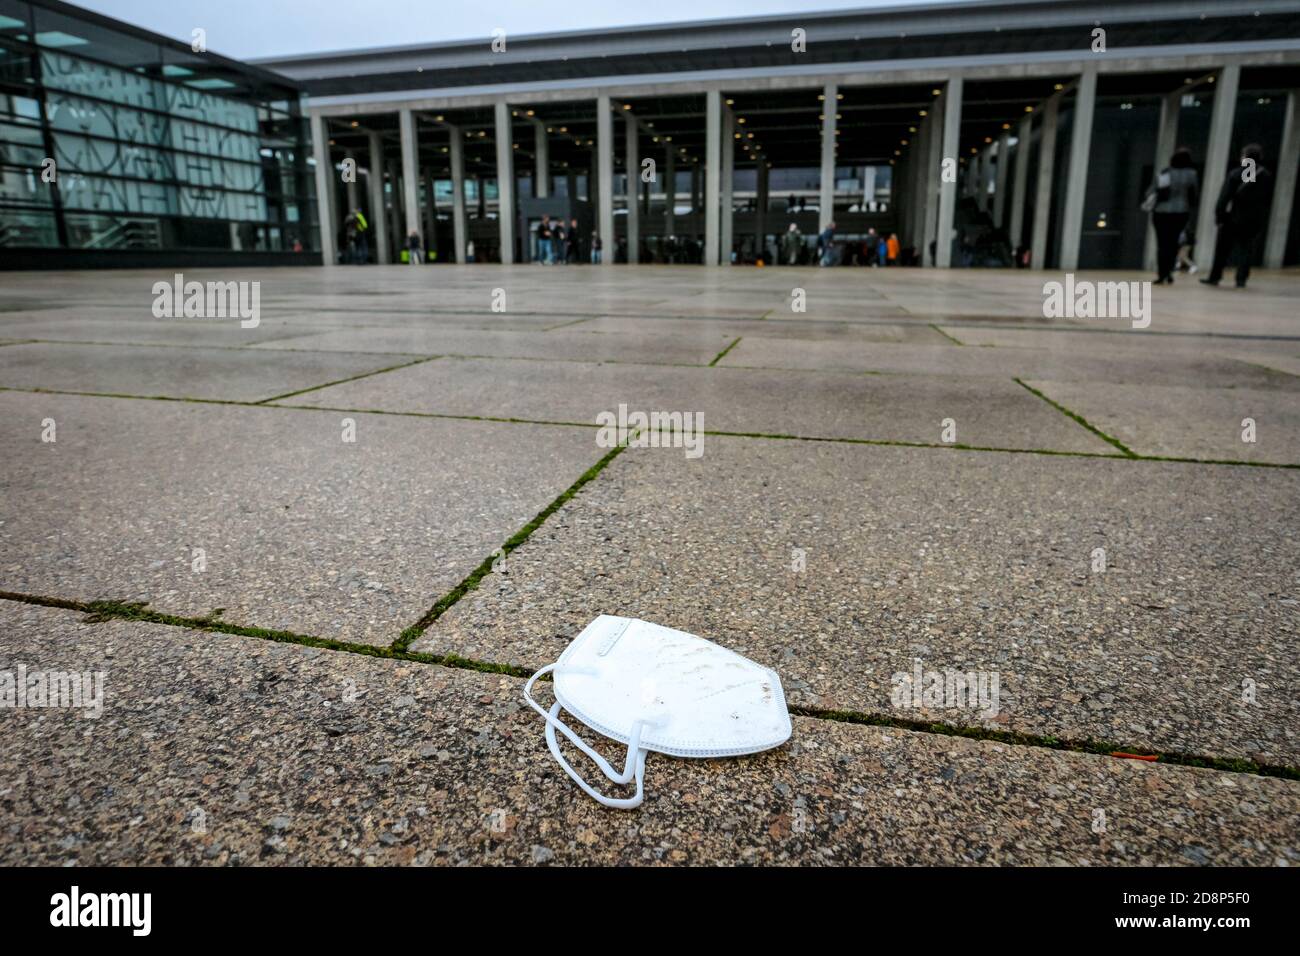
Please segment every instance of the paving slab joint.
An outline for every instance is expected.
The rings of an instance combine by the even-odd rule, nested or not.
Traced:
[[[1018,377],[1013,379],[1016,383],[1086,429],[1118,449],[1128,458],[1137,458],[1141,457],[1117,439],[1093,425],[1083,417],[1050,398],[1041,391],[1032,387]]]
[[[1065,739],[1053,736],[992,729],[980,726],[958,725],[900,718],[881,714],[790,706],[789,710],[792,715],[824,720],[999,743],[1105,756],[1117,759],[1135,759],[1157,763],[1234,773],[1242,773],[1300,781],[1300,767],[1263,763],[1243,758],[1218,757],[1211,755],[1164,751],[1091,739]]]
[[[438,359],[440,355],[426,355],[410,361],[362,373],[333,381],[327,382],[264,399],[254,403],[261,405],[275,402],[333,386],[347,383]]]
[[[713,367],[717,365],[719,361],[723,358],[740,342],[742,337],[737,337],[721,351],[708,363],[708,367]]]
[[[467,577],[441,598],[415,623],[403,630],[391,646],[392,651],[402,653],[451,607],[469,592],[477,588],[483,577],[490,573],[496,560],[507,556],[521,545],[553,514],[599,474],[626,448],[626,444],[620,444],[612,449],[502,545],[482,561]]]

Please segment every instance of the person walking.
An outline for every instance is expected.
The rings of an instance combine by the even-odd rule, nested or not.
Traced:
[[[869,227],[863,245],[863,256],[864,262],[874,268],[879,266],[877,251],[879,243],[879,237],[874,227]]]
[[[591,242],[591,264],[601,264],[602,260],[602,241],[598,232],[593,231]]]
[[[825,267],[833,265],[834,261],[834,238],[836,223],[832,220],[818,237],[818,243],[820,250],[820,266]]]
[[[579,225],[577,218],[572,218],[567,233],[567,243],[565,253],[566,262],[576,264],[580,262]]]
[[[407,238],[408,260],[409,264],[414,265],[419,265],[423,264],[423,255],[421,239],[417,230],[411,230]]]
[[[556,264],[565,264],[567,243],[564,220],[556,220],[552,226],[552,261]]]
[[[781,242],[781,257],[783,262],[788,265],[796,265],[801,251],[804,245],[804,239],[796,223],[791,222],[786,233]]]
[[[1187,227],[1198,200],[1199,186],[1190,151],[1185,147],[1180,147],[1173,153],[1168,166],[1157,174],[1143,201],[1143,208],[1151,213],[1157,244],[1157,284],[1172,284],[1179,247],[1180,236]]]
[[[899,265],[900,243],[895,233],[890,233],[886,243],[886,264],[891,267]]]
[[[1200,280],[1203,284],[1218,286],[1230,258],[1236,269],[1235,282],[1237,288],[1245,288],[1269,212],[1272,197],[1273,179],[1271,172],[1262,165],[1262,149],[1257,143],[1243,147],[1240,166],[1229,169],[1215,206],[1215,215],[1218,228],[1213,264],[1210,275]]]
[[[367,223],[359,208],[352,210],[343,221],[343,236],[346,240],[347,250],[347,261],[353,265],[359,265],[364,262],[367,257],[365,250],[365,229],[367,229]]]
[[[538,226],[537,232],[538,246],[538,262],[543,265],[548,265],[552,261],[552,228],[550,222],[549,215],[544,214]]]

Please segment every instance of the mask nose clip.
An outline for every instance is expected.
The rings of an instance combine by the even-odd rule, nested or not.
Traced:
[[[602,805],[617,809],[634,809],[643,802],[645,761],[647,751],[639,745],[644,726],[653,726],[654,721],[639,720],[634,723],[630,736],[625,764],[622,773],[616,772],[608,762],[559,719],[561,705],[557,700],[548,712],[531,697],[532,686],[539,677],[555,669],[556,664],[551,664],[539,670],[526,682],[523,693],[526,701],[546,720],[545,737],[551,754],[570,777],[586,793]],[[608,798],[594,789],[567,761],[560,750],[555,732],[558,728],[569,740],[591,759],[611,782],[622,785],[635,781],[637,790],[631,798]]]

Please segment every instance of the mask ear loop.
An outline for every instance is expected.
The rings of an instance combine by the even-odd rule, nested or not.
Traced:
[[[532,685],[542,675],[555,669],[557,665],[553,664],[540,669],[526,682],[523,693],[525,699],[546,721],[545,737],[550,751],[559,764],[581,789],[602,805],[618,809],[633,809],[643,802],[643,786],[646,751],[639,746],[644,721],[637,721],[632,728],[625,765],[622,773],[618,773],[608,762],[559,719],[561,704],[557,701],[548,713],[531,696]],[[585,753],[612,782],[625,785],[635,778],[637,790],[634,796],[622,799],[606,797],[595,790],[574,770],[561,753],[555,733],[557,728],[576,746]]]

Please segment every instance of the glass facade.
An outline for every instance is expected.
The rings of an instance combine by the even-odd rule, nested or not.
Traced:
[[[0,249],[214,251],[255,254],[309,252],[318,248],[309,129],[299,110],[297,91],[269,74],[141,31],[131,31],[62,3],[0,0]]]

